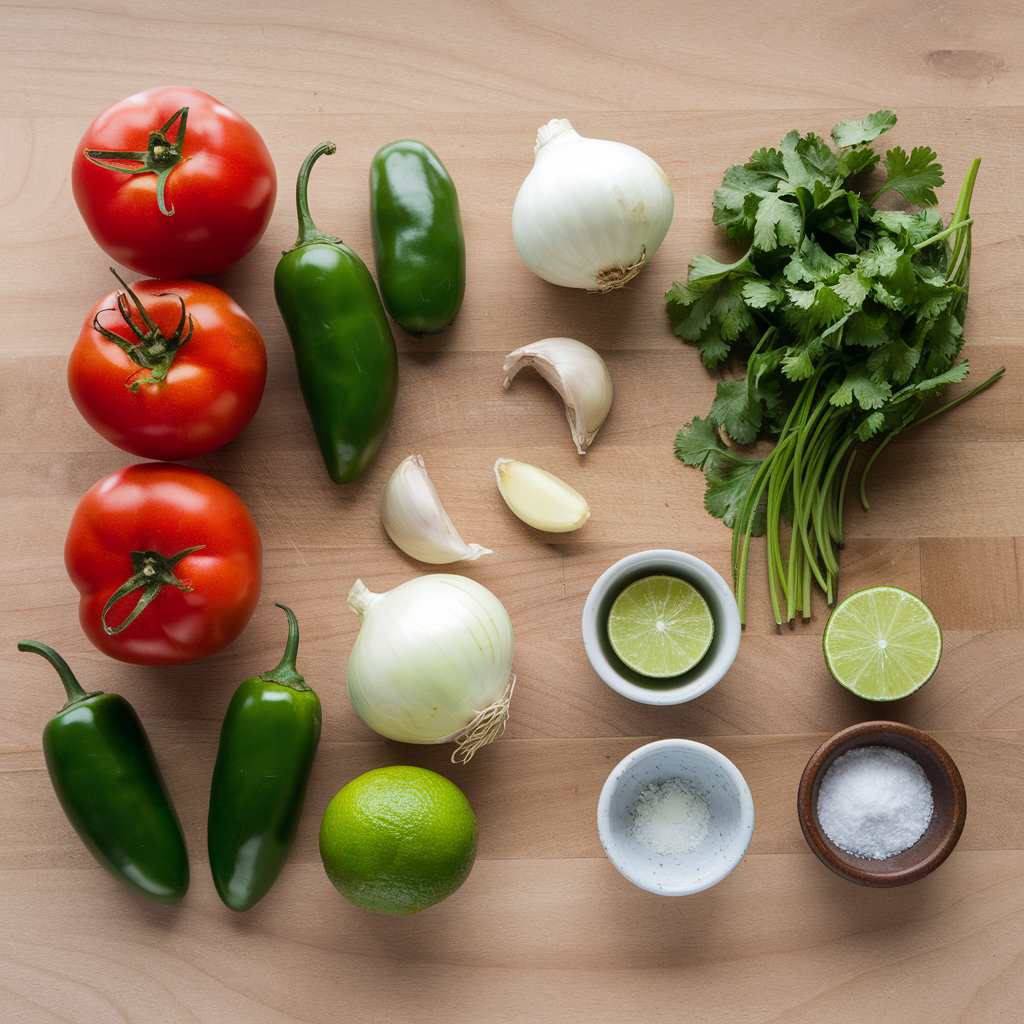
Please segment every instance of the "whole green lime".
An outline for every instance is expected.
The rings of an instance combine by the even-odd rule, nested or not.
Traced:
[[[352,780],[336,794],[325,811],[319,834],[320,852],[327,875],[340,893],[352,902],[371,911],[396,915],[416,912],[441,901],[456,891],[467,879],[476,856],[478,830],[476,816],[461,789],[439,774],[419,767],[395,766],[372,770]]]

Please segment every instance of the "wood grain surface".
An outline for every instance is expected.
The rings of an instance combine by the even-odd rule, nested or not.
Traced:
[[[482,1022],[1014,1022],[1024,1006],[1024,575],[1023,258],[1024,14],[1015,0],[846,4],[574,0],[217,3],[0,3],[0,360],[0,667],[0,1020],[20,1023]],[[967,332],[972,384],[1005,364],[1006,377],[981,397],[894,441],[874,466],[869,513],[849,496],[840,594],[884,582],[921,594],[942,624],[946,649],[936,675],[919,693],[881,709],[841,690],[826,673],[819,643],[828,609],[819,594],[812,619],[780,632],[772,621],[760,546],[752,559],[748,623],[735,665],[718,687],[691,704],[659,709],[628,702],[601,683],[584,654],[579,620],[590,585],[619,556],[651,547],[679,547],[729,573],[729,531],[702,509],[703,478],[672,457],[674,432],[709,406],[716,381],[669,329],[662,295],[697,253],[730,251],[711,221],[710,196],[724,169],[793,129],[819,132],[884,107],[900,116],[887,144],[932,146],[947,172],[939,209],[948,216],[970,159],[981,156]],[[191,464],[232,486],[250,507],[265,541],[264,597],[243,636],[219,654],[181,669],[136,668],[107,660],[83,637],[61,551],[71,514],[87,487],[132,459],[90,430],[68,397],[63,368],[88,308],[110,290],[109,261],[88,234],[70,194],[71,153],[92,117],[129,93],[173,81],[206,90],[247,117],[265,138],[281,178],[278,205],[264,239],[245,260],[211,278],[255,319],[269,348],[269,382],[258,416],[236,441]],[[273,267],[296,232],[291,186],[303,156],[327,137],[340,148],[318,165],[310,196],[316,220],[371,261],[366,174],[378,147],[402,136],[424,140],[443,158],[459,189],[470,265],[464,310],[444,334],[417,342],[396,329],[402,382],[394,420],[373,465],[356,482],[339,488],[326,477],[302,403],[290,346],[272,297]],[[466,766],[451,765],[447,750],[384,742],[359,722],[345,697],[345,667],[358,625],[344,598],[357,577],[378,593],[430,570],[395,549],[379,524],[380,490],[399,460],[418,452],[461,535],[495,553],[455,568],[495,591],[515,624],[517,686],[507,733]],[[865,890],[828,873],[805,845],[795,807],[805,760],[832,731],[879,716],[929,730],[959,763],[968,791],[968,823],[953,856],[930,877],[896,891]],[[43,763],[40,730],[63,701],[52,668],[15,650],[26,636],[60,649],[86,686],[124,693],[144,720],[181,817],[190,851],[192,887],[177,907],[152,905],[119,886],[96,865],[60,812]],[[220,722],[237,683],[277,663],[284,634],[277,600],[293,607],[303,628],[298,666],[323,699],[324,731],[294,852],[275,887],[255,909],[238,916],[220,904],[209,875],[204,821]],[[598,297],[545,284],[518,259],[509,228],[513,200],[532,164],[536,127],[561,115],[585,135],[628,141],[659,161],[676,192],[675,222],[652,263],[623,291]],[[745,861],[713,890],[674,900],[635,889],[604,858],[594,819],[600,786],[620,757],[649,740],[673,735],[706,741],[735,761],[755,797],[756,829]],[[320,865],[316,829],[332,794],[365,769],[402,762],[438,769],[465,790],[480,820],[480,853],[467,884],[446,902],[406,919],[366,913],[337,895]],[[552,335],[577,337],[603,353],[614,379],[615,405],[588,455],[576,455],[558,397],[531,371],[502,391],[502,359],[517,346]],[[593,517],[577,534],[544,536],[514,519],[497,494],[491,466],[500,455],[544,465],[588,496]]]

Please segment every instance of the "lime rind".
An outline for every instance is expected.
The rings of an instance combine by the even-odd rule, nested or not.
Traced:
[[[878,586],[859,591],[849,596],[834,609],[826,625],[823,637],[824,658],[830,673],[840,684],[863,698],[878,701],[896,700],[915,692],[929,680],[937,668],[942,652],[942,634],[934,615],[922,600],[910,592],[892,586]]]
[[[698,590],[685,580],[669,576],[651,576],[632,582],[615,598],[608,619],[608,637],[614,651],[626,666],[646,678],[665,679],[682,675],[700,662],[710,648],[714,633],[714,621],[707,603]]]

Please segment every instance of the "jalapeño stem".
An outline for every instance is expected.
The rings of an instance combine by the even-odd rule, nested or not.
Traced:
[[[275,604],[286,613],[288,620],[288,632],[285,650],[279,665],[275,668],[260,675],[262,680],[290,687],[296,690],[310,690],[309,686],[305,684],[304,677],[296,670],[296,662],[299,634],[297,619],[291,609],[279,603]]]
[[[316,227],[309,213],[307,189],[309,176],[312,166],[320,156],[335,154],[337,146],[329,141],[321,144],[308,154],[301,166],[296,185],[296,203],[299,227],[297,239],[293,249],[316,242],[341,243],[341,239],[321,231]]]
[[[22,640],[17,644],[19,651],[37,653],[46,659],[56,670],[66,691],[67,700],[62,710],[89,698],[100,695],[99,691],[91,693],[85,691],[66,662],[54,649],[43,643],[31,640]]]

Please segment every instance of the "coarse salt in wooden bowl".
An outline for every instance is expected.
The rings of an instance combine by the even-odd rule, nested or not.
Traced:
[[[844,729],[831,737],[817,749],[808,762],[801,779],[797,799],[800,824],[810,848],[825,865],[838,875],[865,886],[894,887],[916,881],[933,871],[949,856],[960,838],[966,818],[966,793],[959,770],[947,751],[925,732],[904,724],[887,721],[869,721]],[[931,786],[933,813],[924,833],[911,847],[884,859],[875,860],[856,856],[838,847],[824,832],[818,818],[818,798],[821,782],[828,770],[841,755],[856,748],[870,746],[889,747],[909,755],[923,770]]]

